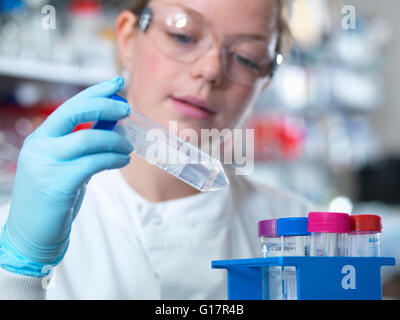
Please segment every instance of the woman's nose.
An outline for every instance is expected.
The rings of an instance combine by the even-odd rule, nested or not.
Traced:
[[[193,77],[198,78],[203,78],[205,81],[210,82],[215,86],[218,86],[221,82],[224,76],[224,71],[223,54],[221,49],[217,48],[211,48],[206,54],[201,57],[193,64],[191,72]]]

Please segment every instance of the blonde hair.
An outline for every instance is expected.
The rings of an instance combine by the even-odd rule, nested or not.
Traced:
[[[276,52],[283,55],[287,53],[290,49],[291,44],[292,40],[292,36],[289,28],[289,24],[288,19],[289,21],[288,10],[288,0],[277,0],[280,12],[279,19],[278,23],[279,35]],[[138,14],[144,9],[146,8],[151,0],[134,0],[134,4],[129,8],[133,13]]]

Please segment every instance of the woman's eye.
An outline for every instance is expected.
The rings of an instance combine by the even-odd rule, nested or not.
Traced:
[[[241,64],[246,67],[252,68],[253,69],[260,70],[261,67],[256,63],[251,60],[241,56],[237,54],[235,54],[235,59]]]
[[[193,37],[181,34],[176,34],[170,33],[169,36],[178,42],[183,44],[187,44],[194,43],[195,41],[195,39]]]

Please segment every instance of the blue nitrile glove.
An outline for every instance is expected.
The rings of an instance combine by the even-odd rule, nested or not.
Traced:
[[[130,142],[114,131],[98,130],[93,129],[72,132],[79,123],[103,120],[116,121],[127,117],[132,109],[127,103],[109,98],[124,87],[123,78],[118,77],[112,80],[104,82],[86,89],[66,102],[50,115],[37,130],[27,137],[20,152],[8,219],[0,234],[0,264],[3,269],[19,274],[39,277],[47,274],[42,272],[44,266],[59,264],[64,256],[68,247],[72,223],[80,209],[85,192],[86,184],[94,174],[104,170],[125,167],[129,162],[133,148]]]

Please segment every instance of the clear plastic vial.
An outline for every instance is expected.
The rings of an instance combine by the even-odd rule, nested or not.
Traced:
[[[310,256],[348,256],[347,239],[347,235],[350,230],[350,216],[346,213],[322,212],[310,212],[308,215],[308,231],[311,232],[310,252]]]
[[[282,218],[277,220],[277,235],[281,237],[281,248],[282,256],[308,256],[310,248],[310,234],[308,231],[308,218],[304,217],[295,217],[293,218]],[[286,266],[283,270],[283,300],[297,300],[297,286],[296,267],[292,266]]]
[[[348,238],[349,256],[354,257],[380,257],[380,235],[382,228],[381,217],[377,215],[350,215],[351,223],[351,229]]]
[[[261,240],[261,247],[262,257],[281,257],[281,239],[277,235],[277,219],[272,219],[270,220],[263,220],[259,222],[258,227],[258,234]],[[282,275],[282,267],[278,266],[267,266],[262,268],[262,272],[263,300],[283,300]]]
[[[222,165],[220,161],[212,157],[193,145],[181,139],[172,133],[151,121],[136,111],[132,110],[130,117],[122,120],[117,123],[116,121],[99,121],[92,127],[95,129],[114,130],[122,135],[131,142],[134,148],[133,152],[147,161],[202,192],[222,190],[229,186],[229,182]],[[114,95],[109,98],[125,102],[127,101],[118,95]]]

